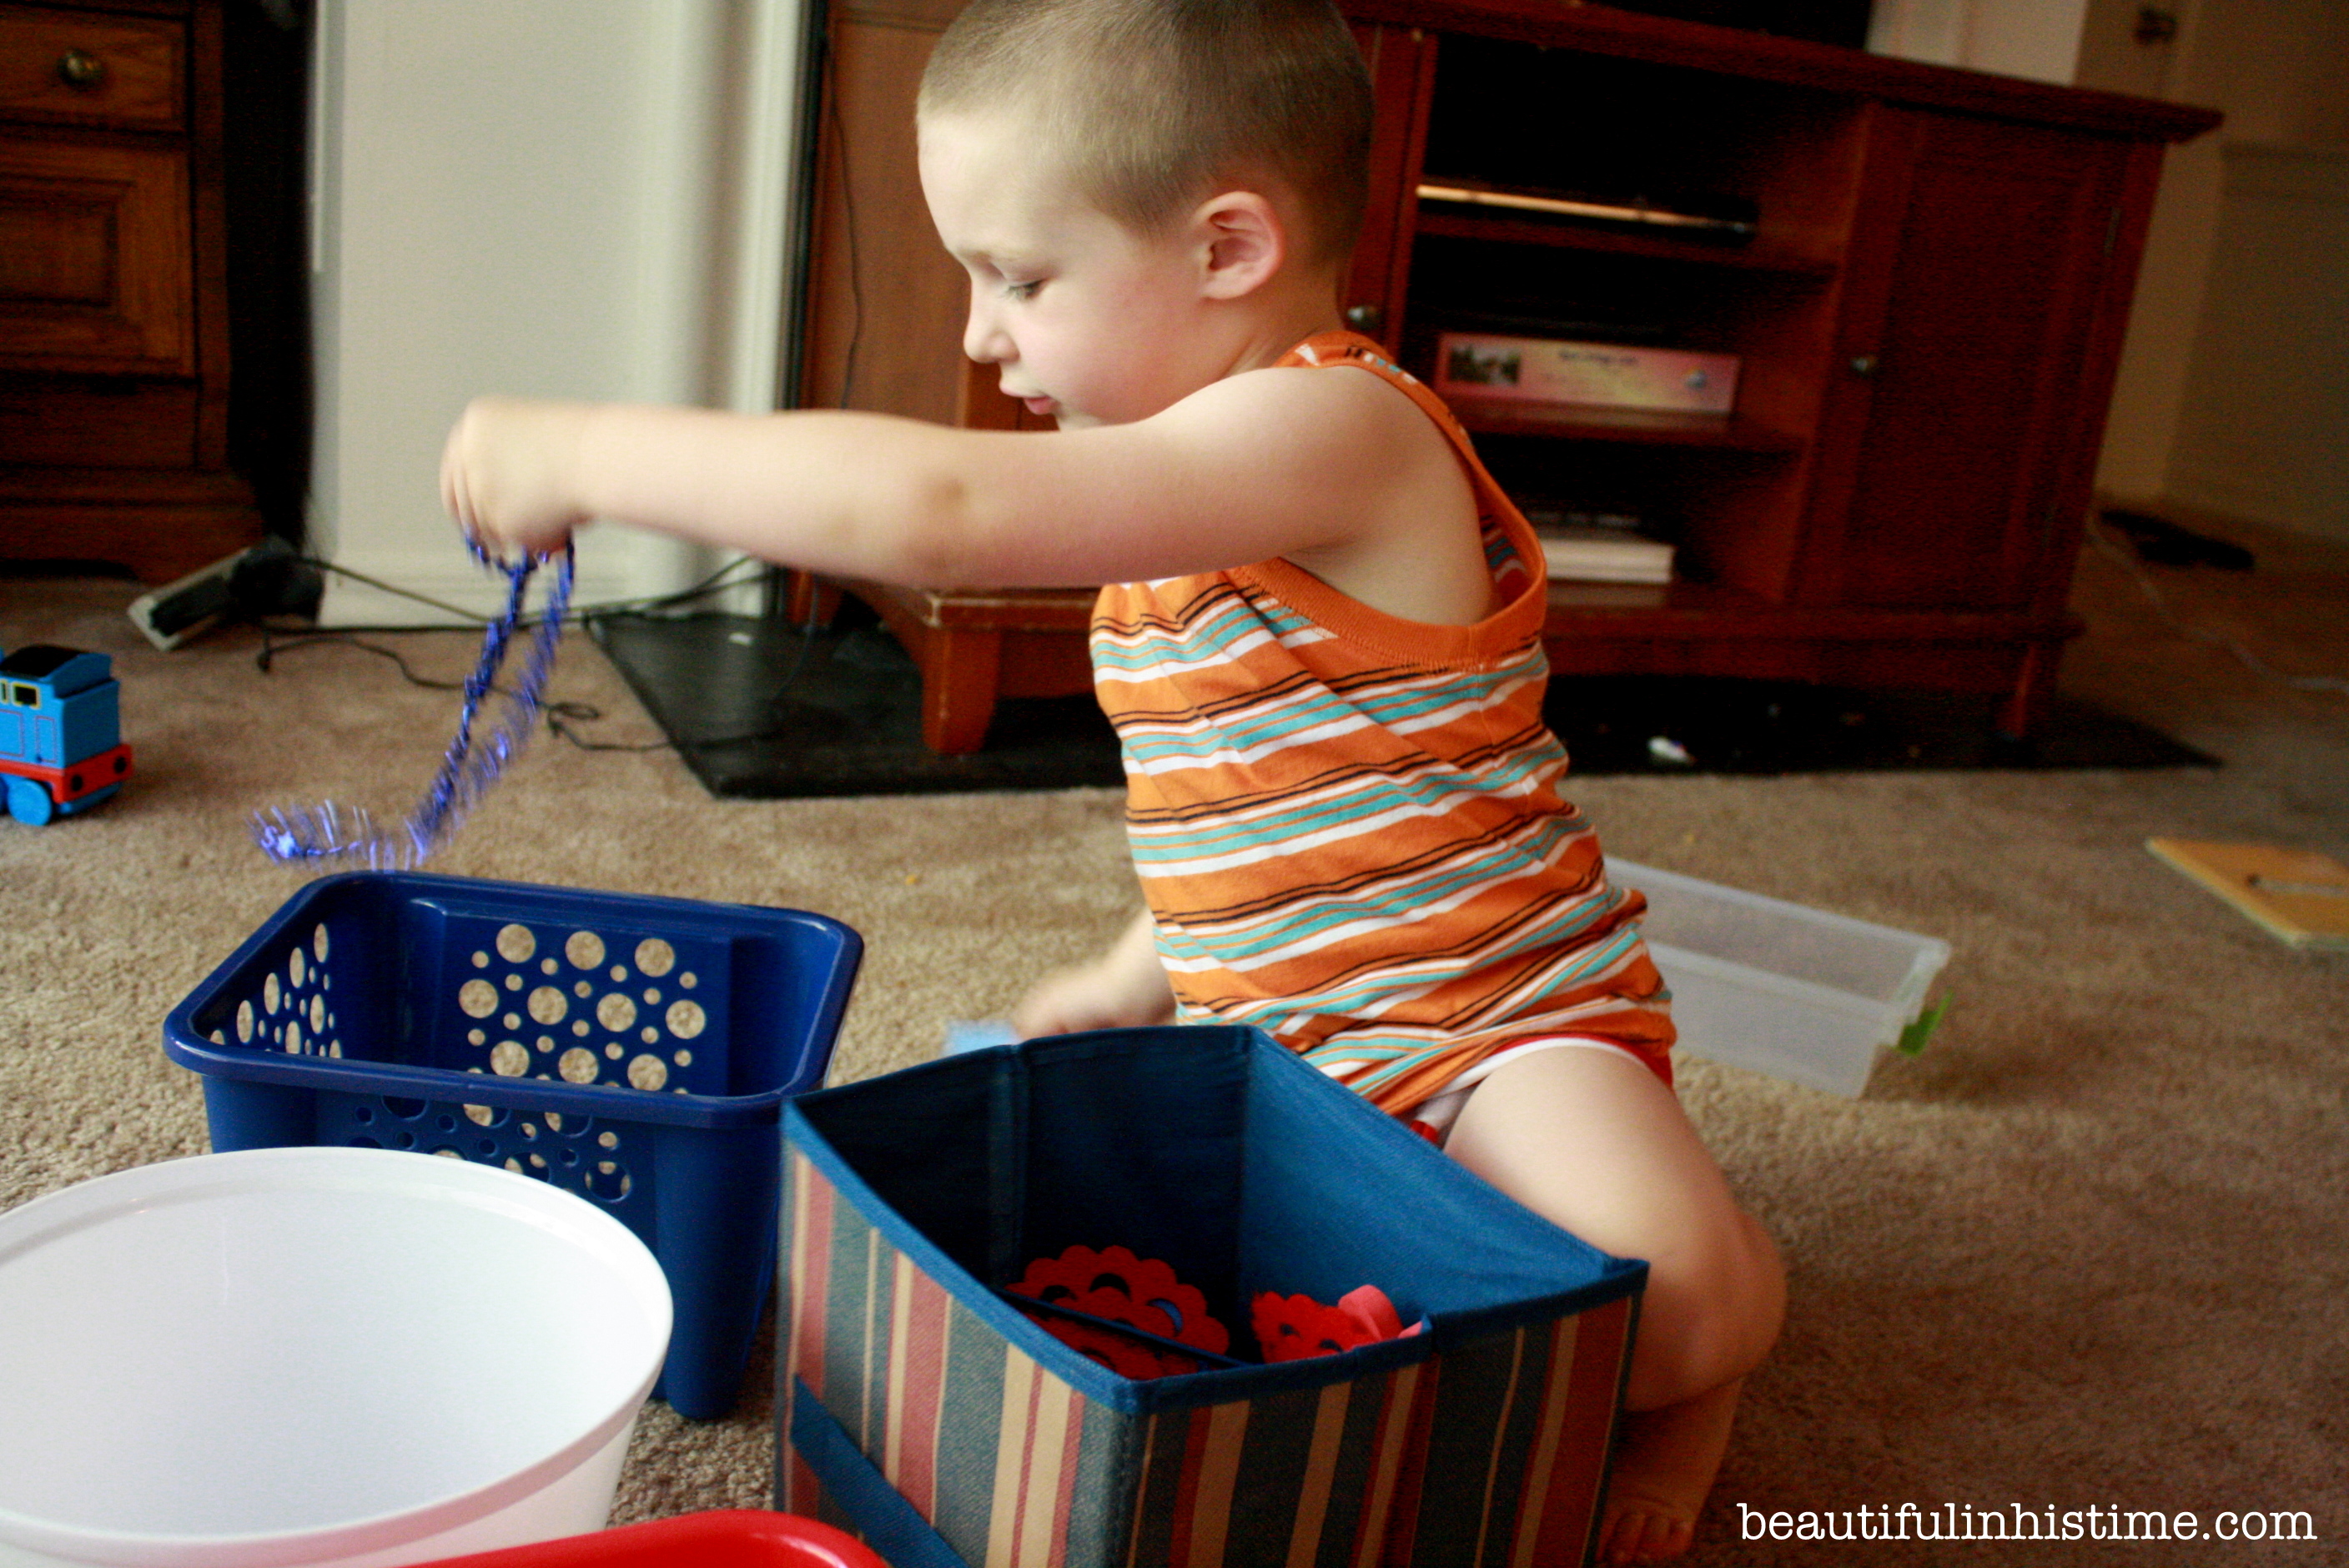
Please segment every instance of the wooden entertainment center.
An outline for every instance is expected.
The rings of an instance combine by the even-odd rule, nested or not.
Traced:
[[[2063,645],[2079,627],[2067,603],[2105,416],[2165,146],[2218,124],[2206,110],[1879,57],[1851,49],[1553,0],[1346,0],[1378,93],[1369,214],[1345,297],[1347,318],[1429,379],[1441,331],[1505,329],[1733,354],[1742,362],[1735,410],[1726,417],[1454,403],[1488,463],[1521,502],[1629,513],[1678,549],[1670,586],[1552,583],[1546,643],[1555,673],[1725,676],[2003,694],[2002,727],[2022,735],[2052,693]],[[937,247],[916,180],[910,106],[923,60],[957,0],[834,0],[831,6],[801,403],[874,409],[980,428],[1020,428],[1030,418],[959,356],[964,280]],[[943,753],[978,749],[997,698],[1085,691],[1088,593],[971,587],[917,590],[843,583],[877,610],[923,667],[926,739]],[[1738,242],[1526,216],[1421,196],[1428,186],[1684,193],[1751,203],[1754,232]]]

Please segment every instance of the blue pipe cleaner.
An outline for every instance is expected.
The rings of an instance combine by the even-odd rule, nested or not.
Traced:
[[[501,718],[476,748],[472,731],[520,625],[530,579],[550,556],[530,558],[509,566],[494,561],[475,542],[471,545],[476,561],[508,574],[508,595],[504,610],[486,628],[481,654],[464,686],[459,725],[430,787],[397,834],[378,832],[369,813],[325,803],[316,808],[260,811],[250,820],[257,846],[274,861],[342,860],[364,862],[371,870],[406,870],[419,865],[452,838],[465,817],[527,742],[540,713],[574,583],[576,560],[569,543],[563,548],[519,683],[506,696]]]

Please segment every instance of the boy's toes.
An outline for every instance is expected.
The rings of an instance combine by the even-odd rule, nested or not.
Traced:
[[[1692,1545],[1693,1532],[1693,1520],[1666,1511],[1649,1501],[1634,1498],[1610,1499],[1602,1521],[1599,1535],[1599,1561],[1611,1565],[1661,1563],[1679,1556]]]

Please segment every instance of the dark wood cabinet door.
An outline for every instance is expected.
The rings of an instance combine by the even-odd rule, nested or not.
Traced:
[[[2101,360],[2113,314],[2108,309],[2131,147],[2117,139],[1972,117],[1878,108],[1856,236],[1798,597],[1809,603],[1891,609],[2021,610],[2032,605],[2074,536],[2064,508],[2095,444],[2080,439],[2079,413]]]
[[[190,205],[184,156],[175,149],[83,143],[25,136],[0,142],[0,367],[47,371],[188,376],[196,369]]]

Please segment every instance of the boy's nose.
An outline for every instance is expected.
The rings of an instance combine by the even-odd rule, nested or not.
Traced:
[[[974,285],[962,344],[966,356],[977,363],[1004,363],[1014,357],[1012,346],[988,305],[986,294],[981,286]]]

